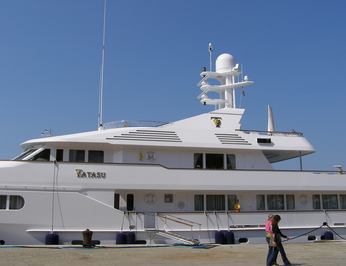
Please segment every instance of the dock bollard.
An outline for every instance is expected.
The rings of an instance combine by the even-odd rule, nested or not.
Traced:
[[[95,246],[95,245],[92,244],[92,238],[93,232],[88,229],[86,229],[86,230],[82,232],[83,236],[83,247],[86,248],[91,248]]]

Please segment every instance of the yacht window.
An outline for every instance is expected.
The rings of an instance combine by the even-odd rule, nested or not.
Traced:
[[[224,155],[222,154],[206,154],[206,168],[209,169],[224,169]]]
[[[265,195],[256,195],[256,209],[259,210],[265,210]]]
[[[62,162],[63,160],[63,149],[57,149],[56,152],[56,161],[58,162]]]
[[[313,209],[321,209],[321,201],[320,196],[321,195],[316,194],[312,195],[313,207]]]
[[[225,195],[206,195],[206,203],[207,211],[224,211],[225,209]]]
[[[120,195],[118,193],[114,193],[114,207],[115,209],[119,209],[120,205],[119,202],[120,204]]]
[[[346,194],[342,194],[341,196],[340,194],[340,208],[342,209],[346,209]]]
[[[236,169],[236,158],[234,154],[228,154],[226,155],[227,161],[227,169],[233,170]]]
[[[83,150],[70,150],[69,153],[69,161],[72,162],[85,162],[85,151]]]
[[[93,163],[103,163],[104,161],[104,153],[103,151],[91,150],[89,151],[88,152],[88,162]]]
[[[173,198],[174,198],[173,194],[164,194],[164,202],[167,203],[173,203]]]
[[[13,159],[16,160],[21,160],[26,157],[30,154],[36,151],[38,149],[30,149],[25,151],[15,158]]]
[[[127,194],[127,211],[133,211],[134,209],[134,195],[132,194]]]
[[[338,199],[336,194],[325,194],[327,195],[322,195],[322,201],[323,209],[338,209]]]
[[[197,211],[204,211],[204,195],[194,195],[194,210]]]
[[[227,195],[228,210],[234,210],[236,209],[235,206],[236,202],[237,204],[238,199],[236,195],[232,194],[233,195]]]
[[[35,155],[31,158],[28,160],[35,161],[50,161],[50,149],[44,149],[44,150]]]
[[[269,138],[257,138],[257,143],[262,144],[270,144],[271,143],[271,139]]]
[[[284,210],[284,195],[267,195],[267,202],[268,210]]]
[[[10,210],[17,210],[23,208],[24,204],[24,200],[23,197],[19,196],[12,196],[11,194],[10,198],[10,202],[9,207]]]
[[[286,195],[286,209],[289,210],[294,210],[295,208],[295,199],[294,195],[290,194],[291,195]]]
[[[6,209],[7,195],[0,195],[0,209]]]
[[[203,165],[203,154],[201,153],[195,153],[194,156],[194,168],[200,168],[200,169],[204,168]]]

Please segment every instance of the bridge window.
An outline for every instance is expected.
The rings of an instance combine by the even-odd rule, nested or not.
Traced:
[[[34,153],[37,149],[30,149],[25,151],[15,158],[13,159],[16,160],[22,160],[30,154]]]
[[[50,149],[44,149],[44,150],[35,155],[31,158],[28,160],[37,161],[50,161]]]

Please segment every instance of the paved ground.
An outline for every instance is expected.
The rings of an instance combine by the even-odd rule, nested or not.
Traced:
[[[57,265],[74,266],[103,265],[130,266],[128,265],[153,266],[160,265],[171,266],[175,265],[184,266],[230,265],[234,266],[243,265],[265,265],[267,245],[240,244],[242,245],[220,246],[207,249],[184,247],[142,247],[130,248],[110,247],[90,249],[86,249],[73,247],[55,248],[31,247],[12,247],[0,246],[0,265],[15,266],[27,265],[34,266],[48,265],[53,266]],[[325,243],[287,244],[285,246],[288,257],[295,265],[311,266],[346,265],[346,242],[329,242]],[[277,261],[282,265],[280,257]]]

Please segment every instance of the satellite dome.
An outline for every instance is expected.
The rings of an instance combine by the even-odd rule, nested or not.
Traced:
[[[225,53],[218,56],[218,58],[216,60],[216,72],[223,72],[230,71],[233,67],[235,65],[235,61],[234,57],[230,54]]]

